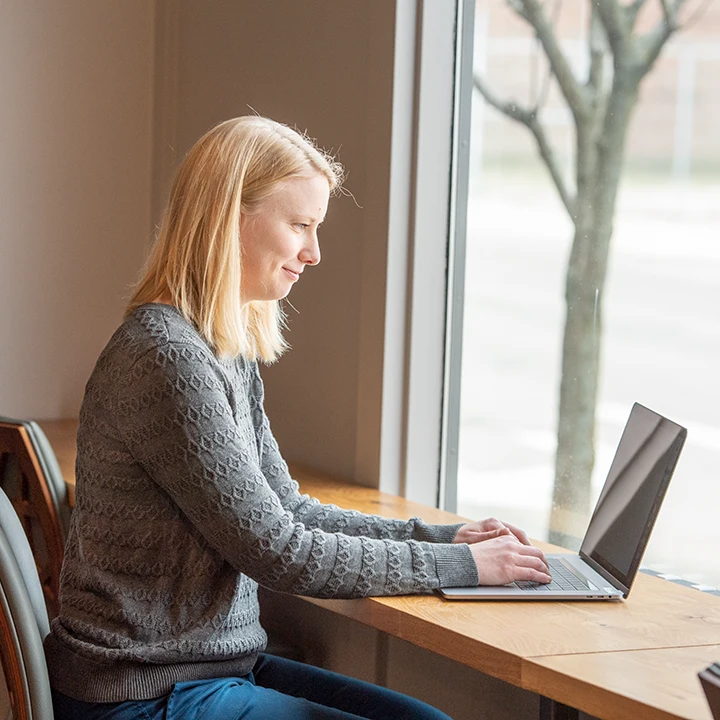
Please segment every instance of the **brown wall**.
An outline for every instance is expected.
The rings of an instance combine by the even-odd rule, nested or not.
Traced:
[[[357,446],[357,403],[361,357],[361,309],[364,286],[377,275],[377,293],[383,293],[387,231],[392,84],[394,3],[338,3],[333,0],[308,0],[304,2],[239,3],[235,0],[215,0],[210,6],[202,0],[187,0],[182,3],[162,3],[159,56],[167,58],[168,72],[158,67],[158,77],[164,78],[165,93],[158,96],[157,118],[174,115],[175,121],[155,128],[158,147],[174,146],[178,154],[160,161],[172,165],[205,130],[220,120],[254,111],[305,130],[328,150],[335,150],[347,170],[347,188],[355,196],[334,198],[320,234],[323,262],[305,274],[290,296],[288,339],[293,349],[275,366],[266,370],[267,408],[285,457],[347,478],[355,477]],[[377,243],[381,251],[367,263],[367,243]],[[165,185],[168,174],[159,165],[155,183]],[[382,304],[376,323],[383,323]]]

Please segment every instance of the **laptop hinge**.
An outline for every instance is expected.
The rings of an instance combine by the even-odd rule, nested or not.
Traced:
[[[623,593],[623,597],[627,597],[630,589],[622,583],[603,567],[584,552],[580,550],[579,554],[580,558],[596,572],[606,580],[616,589]]]

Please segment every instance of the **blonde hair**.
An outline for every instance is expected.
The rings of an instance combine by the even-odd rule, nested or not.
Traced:
[[[342,167],[307,137],[284,125],[260,116],[244,116],[225,121],[207,132],[190,150],[178,170],[157,238],[126,309],[126,316],[139,306],[162,297],[172,302],[203,335],[218,356],[233,357],[240,355],[252,360],[273,361],[288,348],[281,333],[285,317],[278,301],[255,301],[242,304],[240,292],[242,271],[240,224],[241,212],[252,212],[286,179],[319,175],[327,178],[331,192],[338,190],[342,181]]]

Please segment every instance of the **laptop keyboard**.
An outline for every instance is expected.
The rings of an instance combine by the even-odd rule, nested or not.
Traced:
[[[568,566],[564,564],[560,558],[548,558],[548,562],[550,569],[550,573],[553,579],[551,583],[547,584],[536,583],[529,581],[516,581],[513,585],[524,591],[568,591],[577,590],[584,591],[590,588],[588,582],[576,575]]]

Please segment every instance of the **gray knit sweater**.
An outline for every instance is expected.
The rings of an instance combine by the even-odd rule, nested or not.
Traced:
[[[61,692],[84,701],[109,702],[157,697],[169,692],[175,682],[201,678],[245,675],[251,670],[267,639],[258,619],[257,583],[282,592],[319,597],[347,598],[424,592],[438,587],[478,584],[477,572],[468,545],[451,543],[459,526],[426,525],[419,519],[389,520],[323,504],[300,493],[279,452],[263,408],[263,388],[256,363],[243,360],[219,361],[198,332],[173,307],[152,303],[138,308],[119,328],[100,357],[88,383],[80,415],[76,499],[61,578],[61,611],[45,644],[52,685]]]

